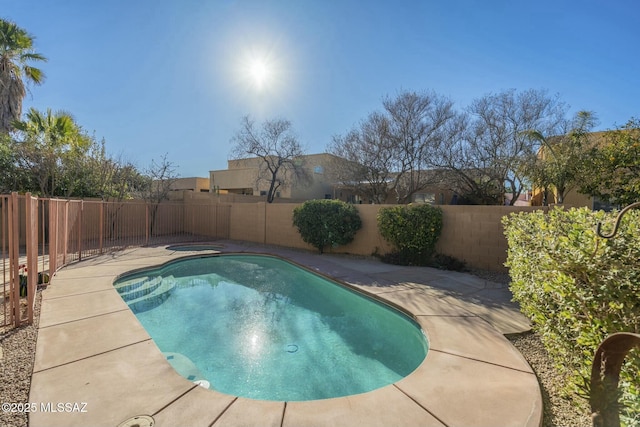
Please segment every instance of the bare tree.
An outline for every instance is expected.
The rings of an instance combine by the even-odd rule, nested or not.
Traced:
[[[552,134],[564,120],[566,108],[557,97],[549,97],[544,90],[529,90],[519,93],[514,90],[508,90],[500,93],[487,95],[473,101],[468,110],[468,117],[463,136],[454,142],[451,147],[440,147],[438,156],[434,157],[434,163],[448,169],[457,175],[471,193],[465,195],[475,203],[491,203],[502,204],[505,193],[512,193],[510,204],[514,204],[526,185],[522,168],[522,158],[530,157],[539,145],[526,135],[525,130],[538,129],[547,134]]]
[[[433,93],[420,93],[406,91],[393,98],[383,99],[384,112],[375,112],[344,136],[335,136],[328,151],[352,162],[354,166],[345,171],[340,178],[343,185],[351,184],[355,190],[367,196],[375,203],[382,203],[392,195],[398,204],[411,202],[414,194],[440,181],[439,171],[432,169],[430,162],[431,156],[446,138],[447,124],[456,118],[452,102]]]
[[[440,179],[439,175],[430,165],[430,160],[436,149],[446,137],[443,131],[447,128],[447,124],[457,116],[453,108],[453,102],[432,92],[419,93],[406,91],[393,98],[387,98],[382,102],[390,122],[389,131],[390,137],[399,154],[397,161],[395,178],[392,187],[398,203],[408,203],[412,201],[413,195],[429,185],[438,183]]]
[[[147,179],[146,194],[145,198],[149,203],[151,207],[150,216],[150,234],[153,235],[158,210],[161,202],[167,199],[173,185],[178,178],[176,171],[176,165],[167,159],[168,154],[166,153],[161,157],[159,162],[153,160],[150,166],[146,171]]]
[[[462,113],[449,123],[445,132],[446,137],[430,160],[433,166],[441,171],[442,180],[440,185],[448,187],[457,197],[457,203],[474,204],[500,204],[504,198],[503,183],[491,173],[492,163],[488,157],[479,157],[474,154],[478,152],[478,141],[473,138],[473,133],[469,132],[469,118],[467,114]]]
[[[387,200],[394,177],[394,171],[398,155],[397,150],[392,141],[389,132],[389,121],[385,116],[379,113],[371,113],[368,118],[355,127],[344,136],[334,136],[333,140],[329,147],[329,152],[346,161],[334,161],[331,166],[331,172],[335,180],[340,183],[343,187],[367,198],[373,203],[380,204]]]
[[[304,165],[303,159],[304,153],[302,146],[293,132],[291,123],[287,120],[281,119],[267,120],[257,129],[254,121],[246,115],[242,120],[241,128],[233,138],[232,158],[239,159],[254,156],[262,160],[260,165],[256,179],[258,186],[265,182],[268,187],[267,194],[267,202],[272,203],[278,191],[290,186],[295,182],[306,183],[310,179]]]

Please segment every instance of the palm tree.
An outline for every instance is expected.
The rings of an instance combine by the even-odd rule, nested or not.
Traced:
[[[540,143],[540,149],[537,155],[533,155],[523,161],[523,168],[534,185],[542,188],[546,195],[547,191],[553,188],[556,203],[563,204],[567,193],[578,184],[580,167],[588,146],[589,139],[588,134],[596,124],[597,120],[595,113],[588,111],[579,111],[572,121],[565,123],[565,130],[564,134],[546,138],[540,131],[534,129],[521,132],[524,136]]]
[[[20,119],[22,111],[22,102],[26,94],[26,83],[41,84],[44,80],[44,73],[39,69],[28,65],[32,61],[47,61],[45,57],[33,51],[33,44],[34,38],[14,23],[0,18],[0,132],[7,133],[13,130],[13,122]]]
[[[13,121],[14,128],[19,131],[17,143],[21,163],[24,168],[31,171],[31,176],[37,183],[41,196],[48,197],[60,195],[56,192],[61,190],[60,185],[66,172],[66,178],[76,178],[69,175],[77,172],[77,161],[83,157],[90,146],[92,141],[75,122],[70,114],[62,111],[53,113],[49,108],[44,114],[32,107],[26,115],[26,121]]]

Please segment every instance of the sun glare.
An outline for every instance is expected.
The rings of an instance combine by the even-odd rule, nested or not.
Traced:
[[[274,90],[273,86],[277,78],[276,65],[272,54],[256,49],[251,49],[243,55],[240,66],[243,80],[254,90],[261,92]]]
[[[231,51],[234,57],[231,62],[232,66],[228,68],[230,72],[236,90],[252,102],[271,103],[288,95],[292,84],[290,64],[285,47],[265,42],[260,44],[248,44],[243,47],[238,47]]]
[[[269,70],[267,66],[263,61],[259,60],[254,60],[250,67],[250,74],[253,81],[257,88],[261,88],[265,85],[268,79],[269,75]]]

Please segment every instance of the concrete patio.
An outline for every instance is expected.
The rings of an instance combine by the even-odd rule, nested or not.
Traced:
[[[38,411],[30,413],[30,426],[116,426],[137,416],[152,416],[155,426],[421,426],[540,426],[542,421],[542,398],[536,377],[527,362],[502,334],[527,331],[530,325],[510,300],[510,292],[504,286],[467,274],[424,268],[387,265],[372,259],[314,253],[233,242],[219,242],[222,252],[246,252],[274,254],[359,288],[402,308],[412,314],[427,335],[430,347],[426,359],[412,374],[396,383],[367,393],[339,398],[300,402],[259,401],[222,394],[196,385],[176,373],[113,287],[114,278],[128,271],[158,265],[183,256],[213,252],[170,251],[163,247],[135,248],[86,260],[58,271],[50,287],[43,292],[36,354],[29,401],[37,404]],[[73,404],[57,412],[39,410],[49,404],[55,410],[58,403]],[[145,418],[139,418],[128,425],[144,425]]]

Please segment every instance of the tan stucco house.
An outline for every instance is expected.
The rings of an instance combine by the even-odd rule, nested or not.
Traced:
[[[329,173],[332,162],[339,161],[339,157],[326,153],[301,156],[297,159],[305,170],[308,180],[290,180],[287,184],[280,187],[276,194],[276,198],[298,200],[335,198],[333,181]],[[269,186],[269,182],[259,178],[263,160],[257,157],[251,158],[228,160],[228,168],[224,170],[216,170],[210,171],[209,187],[211,193],[224,194],[237,194],[259,196],[266,196]]]

